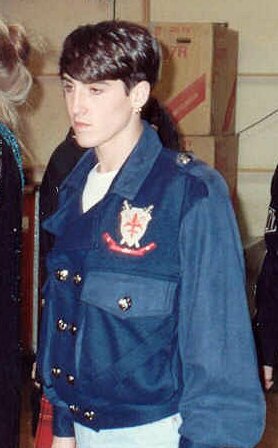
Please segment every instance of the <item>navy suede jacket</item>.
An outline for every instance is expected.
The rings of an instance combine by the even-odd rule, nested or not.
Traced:
[[[240,240],[226,185],[218,173],[201,162],[189,161],[187,155],[163,148],[155,131],[145,123],[143,135],[102,200],[84,214],[81,208],[81,197],[88,173],[96,162],[93,151],[86,152],[61,187],[58,211],[43,224],[47,230],[55,235],[55,244],[48,257],[48,279],[44,287],[46,303],[43,313],[39,362],[45,393],[54,405],[54,433],[59,436],[72,436],[74,420],[95,430],[141,425],[180,412],[182,417],[180,446],[186,448],[227,447],[252,447],[259,441],[264,425],[265,406],[257,371],[257,364],[245,293],[244,268]]]

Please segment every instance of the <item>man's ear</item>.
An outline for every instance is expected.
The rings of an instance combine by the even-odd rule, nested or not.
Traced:
[[[145,81],[141,81],[135,85],[131,90],[130,92],[130,96],[132,103],[132,105],[135,111],[141,110],[141,108],[145,105],[149,98],[150,94],[150,86],[149,82]]]

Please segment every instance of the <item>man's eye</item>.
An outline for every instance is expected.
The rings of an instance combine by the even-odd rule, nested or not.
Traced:
[[[73,85],[72,84],[64,83],[63,86],[62,85],[64,91],[68,93],[69,91],[70,93],[73,89]]]
[[[94,95],[98,95],[102,93],[102,90],[101,89],[94,86],[90,86],[89,91]]]

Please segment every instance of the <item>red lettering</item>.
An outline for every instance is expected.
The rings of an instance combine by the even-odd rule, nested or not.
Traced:
[[[179,46],[178,49],[178,57],[181,58],[186,58],[187,56],[187,47],[185,46]]]

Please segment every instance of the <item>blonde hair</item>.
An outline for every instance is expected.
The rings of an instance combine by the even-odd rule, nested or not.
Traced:
[[[7,25],[0,18],[0,120],[10,128],[13,132],[17,132],[18,128],[18,116],[17,107],[24,104],[30,91],[32,84],[32,77],[27,67],[27,64],[30,51],[30,45],[27,39],[26,32],[23,26],[18,24]]]

